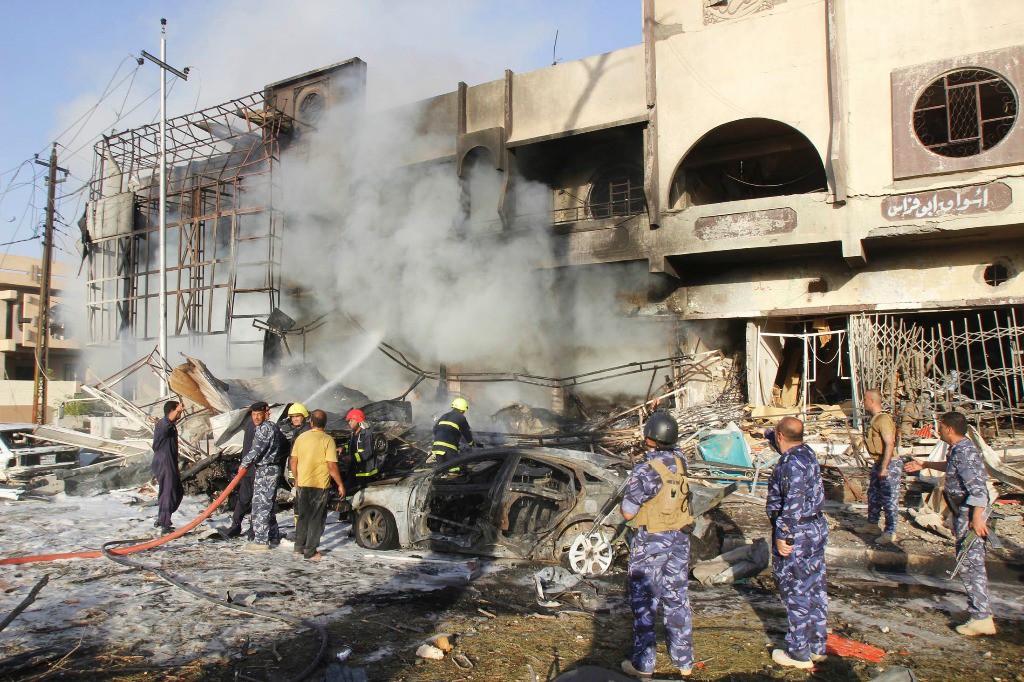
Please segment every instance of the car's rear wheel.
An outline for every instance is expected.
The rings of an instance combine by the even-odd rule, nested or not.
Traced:
[[[398,547],[398,536],[397,527],[393,516],[388,510],[377,506],[369,506],[359,510],[356,521],[355,536],[357,543],[362,547],[374,550],[390,550]]]

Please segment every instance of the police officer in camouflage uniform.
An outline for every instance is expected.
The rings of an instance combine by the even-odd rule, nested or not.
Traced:
[[[252,508],[253,542],[245,546],[247,550],[267,550],[272,542],[279,542],[281,538],[274,509],[276,495],[282,464],[280,460],[281,442],[283,438],[277,426],[269,419],[270,409],[266,402],[259,402],[252,405],[251,414],[255,429],[252,447],[242,460],[239,471],[246,471],[251,467],[255,467],[255,475]]]
[[[691,610],[688,595],[690,536],[694,521],[689,511],[689,494],[684,456],[675,446],[678,436],[678,424],[668,413],[653,413],[644,428],[646,452],[630,473],[621,505],[623,517],[635,525],[629,545],[628,586],[633,617],[634,639],[632,659],[622,661],[621,667],[626,673],[643,678],[651,678],[656,662],[655,618],[660,603],[663,612],[671,660],[683,676],[689,676],[694,663]]]
[[[825,550],[829,527],[821,511],[824,500],[823,484],[816,453],[803,442],[803,423],[794,417],[782,418],[774,430],[768,429],[764,434],[771,444],[781,455],[769,482],[766,511],[772,525],[772,568],[788,615],[789,627],[785,638],[786,650],[774,649],[771,660],[782,666],[809,669],[825,659],[827,609]]]
[[[904,465],[907,473],[916,473],[925,468],[945,471],[944,495],[952,513],[957,557],[962,554],[967,534],[972,529],[977,537],[968,551],[959,575],[967,593],[969,619],[955,629],[964,636],[995,635],[996,631],[989,602],[985,554],[988,530],[986,522],[989,500],[985,467],[982,454],[976,444],[967,436],[968,423],[964,414],[949,411],[941,416],[938,430],[939,436],[948,446],[946,462],[934,462],[913,460]]]
[[[895,541],[901,478],[903,468],[900,459],[894,456],[895,450],[896,426],[892,416],[883,410],[881,392],[875,388],[865,392],[863,403],[865,410],[872,416],[867,428],[865,443],[869,452],[875,460],[869,476],[867,523],[857,528],[857,532],[865,535],[878,536],[877,543],[890,544]],[[884,511],[885,522],[884,532],[879,531],[878,522]]]

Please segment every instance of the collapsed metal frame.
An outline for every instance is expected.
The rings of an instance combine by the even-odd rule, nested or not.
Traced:
[[[1017,307],[967,310],[957,320],[956,311],[948,311],[946,321],[913,321],[913,314],[880,314],[850,316],[850,346],[855,355],[857,387],[861,394],[869,388],[879,388],[890,405],[897,405],[903,392],[907,403],[917,404],[925,417],[933,417],[947,409],[957,409],[976,419],[992,417],[997,434],[1000,427],[998,418],[1006,419],[1012,435],[1016,436],[1017,420],[1024,416],[1024,328],[1018,320]]]
[[[260,367],[260,352],[253,351],[239,362],[240,347],[262,345],[262,338],[250,321],[266,316],[279,305],[283,219],[275,201],[274,165],[279,158],[281,133],[291,128],[292,120],[281,112],[267,107],[260,92],[171,119],[167,121],[168,195],[168,244],[177,247],[167,262],[169,337],[197,341],[199,336],[224,335],[228,367],[254,369]],[[155,339],[158,322],[158,205],[159,125],[152,124],[104,138],[96,144],[88,210],[91,226],[87,282],[90,343],[103,346],[129,336],[140,341]],[[104,201],[131,193],[131,218],[100,209]]]
[[[158,410],[165,398],[160,396],[154,401],[143,404],[133,402],[119,393],[119,384],[129,379],[136,378],[138,373],[147,369],[159,379],[168,379],[172,368],[155,347],[150,353],[105,378],[99,378],[91,384],[83,384],[80,389],[93,399],[104,403],[114,412],[123,416],[140,428],[152,435],[158,418],[149,415],[149,411]],[[208,454],[187,439],[183,434],[179,434],[180,455],[189,463],[195,463]],[[208,411],[204,408],[186,415],[185,420],[204,416]],[[185,422],[178,422],[180,428]]]

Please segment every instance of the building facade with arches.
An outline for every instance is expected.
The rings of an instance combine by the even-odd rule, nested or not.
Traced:
[[[448,120],[432,116],[432,127],[448,130],[456,173],[463,174],[466,160],[484,148],[501,180],[489,212],[492,229],[514,229],[516,183],[548,187],[553,268],[645,261],[660,293],[645,309],[693,324],[715,322],[746,349],[749,400],[765,404],[843,397],[824,388],[848,372],[855,345],[848,336],[850,316],[868,316],[878,324],[921,324],[927,333],[981,335],[999,326],[1001,354],[984,345],[947,354],[948,367],[987,355],[1007,380],[970,395],[1016,406],[1022,392],[1019,306],[1024,302],[1024,124],[1019,119],[1020,94],[1024,89],[1024,50],[1017,11],[1007,4],[980,9],[969,1],[801,0],[644,0],[642,45],[476,85],[463,85],[431,102],[431,112],[448,111]],[[839,366],[813,368],[814,358],[799,353],[833,329]],[[798,367],[798,397],[785,395],[794,363]]]

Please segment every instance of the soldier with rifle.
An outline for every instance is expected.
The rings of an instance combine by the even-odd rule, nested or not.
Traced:
[[[926,468],[945,471],[944,489],[943,494],[953,516],[953,526],[960,578],[967,593],[969,618],[955,629],[964,636],[995,635],[996,631],[989,602],[987,575],[985,563],[986,538],[989,533],[986,521],[989,502],[986,471],[982,455],[976,444],[967,436],[968,422],[963,413],[947,412],[941,416],[938,431],[940,439],[948,445],[947,459],[943,462],[912,460],[904,466],[907,473],[917,473]]]

